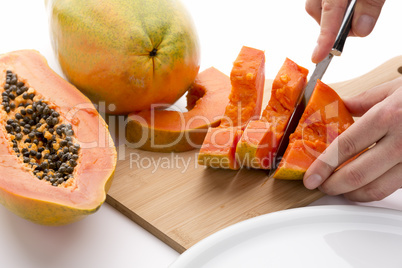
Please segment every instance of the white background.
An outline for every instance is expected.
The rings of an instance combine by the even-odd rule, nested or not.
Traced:
[[[0,266],[24,268],[71,267],[166,267],[176,259],[179,254],[152,235],[119,213],[106,203],[98,212],[79,222],[67,226],[57,227],[40,226],[19,218],[0,205]],[[286,56],[312,71],[315,66],[309,61],[318,36],[319,28],[315,21],[305,12],[303,0],[288,0],[274,1],[264,0],[230,1],[208,0],[198,1],[184,0],[192,15],[198,31],[201,44],[201,70],[213,66],[229,75],[234,60],[243,44],[266,51],[266,78],[274,78]],[[323,79],[326,83],[344,81],[364,74],[392,57],[402,54],[401,18],[402,4],[399,0],[388,0],[384,7],[376,28],[368,38],[348,38],[343,55],[333,60]],[[62,75],[51,48],[45,9],[43,1],[22,0],[2,1],[0,3],[0,54],[19,49],[35,49],[41,52],[48,60],[50,67]],[[398,192],[383,201],[368,203],[361,205],[380,206],[402,210],[402,194]],[[341,197],[325,197],[313,204],[349,204]]]

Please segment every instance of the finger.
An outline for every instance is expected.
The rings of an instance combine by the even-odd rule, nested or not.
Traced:
[[[352,97],[343,99],[345,105],[349,111],[353,116],[360,116],[367,112],[371,108],[376,104],[382,101],[396,91],[397,89],[402,87],[402,77],[400,77],[380,85],[372,88],[357,95]]]
[[[345,197],[351,201],[362,202],[379,201],[390,195],[397,190],[402,187],[402,176],[401,178],[402,170],[402,164],[398,164],[385,173],[377,179],[363,187],[354,191],[344,194]]]
[[[322,0],[307,0],[305,4],[305,9],[310,16],[314,18],[317,22],[319,24],[320,24],[321,16],[321,10],[322,12],[321,4]]]
[[[384,4],[385,0],[360,0],[356,2],[355,11],[352,23],[351,29],[354,35],[362,37],[369,35],[373,29],[375,25],[380,14],[382,8]]]
[[[333,46],[334,43],[342,22],[344,14],[348,4],[348,0],[341,0],[337,1],[331,0],[322,0],[322,10],[320,23],[321,27],[320,33],[317,41],[317,45],[313,53],[312,58],[313,62],[317,63],[323,60],[328,54]]]
[[[363,187],[384,174],[389,170],[399,163],[401,154],[398,149],[395,149],[395,139],[391,136],[387,136],[382,139],[372,148],[347,164],[334,173],[320,186],[320,190],[329,195],[337,195],[347,193]]]
[[[304,185],[309,189],[315,189],[325,181],[334,171],[339,165],[370,146],[385,136],[388,130],[387,122],[380,119],[381,115],[378,111],[381,107],[374,109],[370,109],[366,114],[366,115],[358,120],[334,140],[328,147],[311,165],[306,172],[304,178]],[[370,135],[361,135],[361,133],[370,133]]]

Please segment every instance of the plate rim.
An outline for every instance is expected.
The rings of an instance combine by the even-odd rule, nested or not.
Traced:
[[[266,222],[270,222],[266,225],[272,224],[280,220],[284,221],[288,217],[303,216],[303,217],[310,216],[316,216],[318,211],[324,211],[328,213],[332,213],[336,211],[341,214],[352,213],[354,214],[359,213],[374,213],[378,214],[380,213],[402,218],[402,211],[397,209],[365,205],[316,205],[312,206],[291,208],[261,215],[241,221],[220,230],[199,241],[181,254],[173,263],[168,266],[170,268],[178,268],[183,267],[193,259],[193,252],[202,252],[204,251],[215,242],[218,242],[237,234],[236,230],[241,231],[248,228],[247,226],[253,227],[253,225],[263,224]]]

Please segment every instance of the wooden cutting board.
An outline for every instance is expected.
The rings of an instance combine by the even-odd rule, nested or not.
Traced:
[[[197,165],[197,150],[181,153],[157,153],[138,150],[120,146],[119,151],[120,157],[124,160],[118,160],[114,180],[106,201],[112,206],[150,232],[177,251],[181,253],[202,239],[225,227],[256,216],[290,208],[305,206],[323,196],[321,192],[307,190],[300,181],[267,180],[265,171],[244,169],[237,171],[213,169]],[[401,76],[402,70],[402,55],[389,61],[367,74],[352,80],[331,85],[342,97],[354,95],[374,86]],[[269,99],[272,80],[267,80],[263,108]]]

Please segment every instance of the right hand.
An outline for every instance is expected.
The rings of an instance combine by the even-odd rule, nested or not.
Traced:
[[[320,34],[317,41],[317,45],[312,56],[312,60],[315,64],[321,61],[328,55],[332,48],[339,30],[346,10],[348,5],[348,0],[306,0],[306,10],[321,26]],[[375,26],[385,0],[357,0],[354,13],[350,34],[352,36],[356,36],[363,37],[369,35]]]

